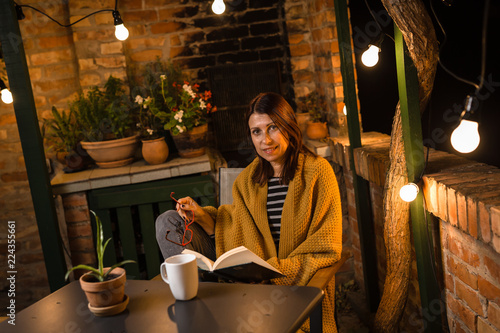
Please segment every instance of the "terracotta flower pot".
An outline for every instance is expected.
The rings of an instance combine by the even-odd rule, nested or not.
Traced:
[[[314,139],[316,140],[325,138],[328,136],[328,132],[327,123],[312,122],[308,122],[306,133],[309,139]]]
[[[206,143],[206,135],[208,131],[208,125],[206,124],[201,126],[195,127],[191,130],[177,135],[172,135],[173,140],[178,151],[181,157],[190,158],[200,156],[205,153]]]
[[[134,156],[139,144],[138,135],[120,139],[95,142],[81,142],[82,146],[99,167],[104,168],[111,168],[129,164],[134,160]]]
[[[142,155],[145,161],[152,165],[164,163],[167,159],[169,154],[169,149],[164,137],[156,139],[150,140],[142,140]]]
[[[117,267],[109,274],[114,276],[114,278],[107,281],[100,282],[94,277],[88,273],[85,274],[80,277],[80,284],[82,289],[85,293],[91,307],[108,307],[120,303],[124,301],[124,290],[126,279],[125,268]],[[109,266],[103,270],[105,271],[109,270]]]

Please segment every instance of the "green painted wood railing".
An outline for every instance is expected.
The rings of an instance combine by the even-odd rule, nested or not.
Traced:
[[[399,28],[395,25],[396,62],[401,113],[402,129],[409,182],[418,182],[425,168],[425,159],[423,149],[419,97],[419,91],[417,71],[410,57],[406,54],[403,37]],[[422,190],[417,197],[410,205],[410,212],[417,266],[422,312],[425,321],[424,328],[425,332],[441,332],[442,316],[444,307],[433,265],[432,243],[430,236],[432,232],[426,221],[432,221],[431,216],[425,210]]]
[[[369,197],[369,182],[356,174],[354,163],[353,150],[361,146],[361,136],[358,113],[353,60],[353,56],[349,26],[350,26],[346,0],[334,0],[341,64],[341,69],[344,91],[344,99],[348,112],[347,111],[348,134],[350,143],[349,160],[353,182],[354,191],[356,203],[356,212],[357,216],[362,260],[363,264],[364,284],[366,296],[369,306],[371,312],[375,312],[380,301],[380,293],[378,283],[377,260],[376,256],[375,235],[372,214],[372,210]]]

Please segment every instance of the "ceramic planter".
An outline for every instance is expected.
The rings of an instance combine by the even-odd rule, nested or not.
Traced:
[[[309,139],[319,140],[320,139],[326,138],[328,135],[328,130],[327,123],[315,122],[308,122],[306,133]]]
[[[130,137],[119,139],[95,142],[87,142],[83,141],[81,142],[82,146],[99,167],[104,168],[111,168],[126,165],[132,163],[134,159],[135,153],[139,144],[138,134]]]
[[[150,140],[142,140],[142,153],[144,160],[148,163],[152,165],[164,163],[167,159],[169,154],[169,149],[164,137],[156,139]]]
[[[208,125],[206,124],[201,126],[195,127],[191,130],[177,135],[172,135],[173,140],[178,151],[181,157],[190,158],[200,156],[204,154],[207,143],[206,141],[206,137],[208,130]]]
[[[114,306],[119,307],[125,300],[124,290],[126,279],[125,269],[118,267],[111,272],[115,278],[106,281],[100,282],[94,277],[88,273],[85,274],[80,277],[80,284],[82,289],[85,293],[90,307],[95,308],[109,308]],[[105,273],[110,268],[104,268]]]

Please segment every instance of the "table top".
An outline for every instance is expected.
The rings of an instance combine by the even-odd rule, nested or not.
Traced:
[[[323,295],[321,290],[313,287],[281,286],[274,285],[201,282],[197,297],[189,301],[176,301],[173,297],[168,285],[162,281],[129,280],[126,285],[125,292],[129,297],[130,301],[125,311],[114,316],[100,317],[93,315],[89,310],[85,295],[76,280],[16,314],[15,327],[6,321],[0,323],[1,332],[128,332],[179,332],[183,333],[210,332],[245,332],[264,333],[295,332],[308,317],[314,308],[321,302]]]

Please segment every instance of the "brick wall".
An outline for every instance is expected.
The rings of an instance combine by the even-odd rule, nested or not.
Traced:
[[[434,230],[436,259],[438,267],[438,277],[441,276],[442,298],[446,303],[447,322],[451,332],[500,332],[500,169],[450,154],[431,149],[422,188],[428,211],[435,217],[431,222]],[[389,136],[377,133],[365,133],[362,138],[363,146],[354,150],[356,173],[369,181],[376,242],[379,284],[382,291],[385,277],[385,252],[383,236],[383,218],[382,209],[385,172],[388,165]],[[348,201],[349,221],[352,227],[352,232],[355,278],[363,287],[363,275],[352,180],[348,171],[350,167],[347,156],[348,139],[342,138],[335,138],[331,147],[333,161],[343,167]],[[420,311],[420,300],[415,255],[413,251],[408,300],[400,327],[406,332],[420,332],[427,316],[438,315],[431,310],[423,315]]]
[[[124,43],[115,39],[111,12],[94,15],[69,28],[61,27],[47,18],[28,8],[24,8],[25,19],[19,22],[39,119],[49,117],[52,105],[67,110],[67,103],[75,97],[80,90],[84,91],[93,85],[103,85],[109,75],[125,79],[133,86],[134,82],[140,82],[144,66],[158,57],[164,60],[170,59],[181,65],[190,78],[202,83],[207,80],[205,68],[224,64],[276,60],[282,63],[282,79],[287,97],[291,99],[320,88],[329,96],[330,110],[336,110],[335,103],[339,101],[341,89],[333,7],[332,1],[326,0],[251,1],[247,0],[228,2],[225,15],[217,16],[211,12],[210,3],[192,0],[180,1],[144,1],[120,0],[118,8],[131,36]],[[43,259],[13,106],[0,103],[0,218],[0,259],[5,263],[7,221],[15,220],[18,226],[16,256],[20,264],[17,283],[23,286],[16,295],[17,311],[46,295],[49,291]],[[62,198],[73,263],[91,263],[94,259],[90,247],[91,241],[90,226],[83,198],[73,195]],[[29,4],[47,13],[63,24],[69,24],[96,10],[115,7],[113,0],[83,1],[71,1],[53,0],[48,2],[33,0]],[[0,305],[3,310],[7,285],[4,270],[0,274]],[[328,73],[335,74],[333,82]]]

